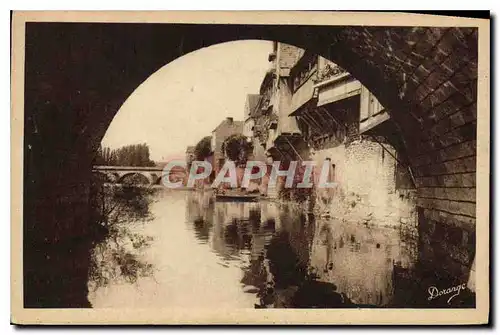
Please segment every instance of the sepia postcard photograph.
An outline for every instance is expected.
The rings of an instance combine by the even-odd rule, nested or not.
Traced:
[[[301,12],[285,11],[213,12],[13,11],[11,23],[11,174],[11,322],[20,325],[156,324],[229,325],[413,325],[476,325],[490,322],[490,19],[384,12]]]

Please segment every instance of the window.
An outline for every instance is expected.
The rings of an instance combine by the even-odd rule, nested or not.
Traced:
[[[327,181],[330,183],[333,182],[335,182],[336,166],[335,164],[331,162],[331,158],[327,157],[328,158],[324,159],[330,163],[329,168]]]
[[[330,174],[329,177],[330,177],[329,180],[331,182],[335,182],[336,178],[336,166],[335,164],[331,164]]]

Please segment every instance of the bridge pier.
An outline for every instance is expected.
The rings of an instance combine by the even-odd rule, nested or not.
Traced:
[[[24,304],[26,308],[91,307],[87,297],[87,289],[90,261],[90,254],[95,235],[91,228],[92,216],[90,200],[91,188],[91,159],[84,159],[81,155],[77,161],[73,155],[67,155],[67,159],[63,159],[64,164],[58,165],[62,160],[55,160],[52,166],[54,173],[45,175],[42,171],[36,170],[27,171],[27,178],[25,179],[23,255],[24,281]],[[37,157],[32,157],[34,164],[42,164]],[[45,155],[55,156],[56,152],[51,153],[44,150]]]

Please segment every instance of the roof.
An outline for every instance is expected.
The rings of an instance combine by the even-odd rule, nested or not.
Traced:
[[[235,127],[241,127],[243,130],[244,122],[245,121],[232,121],[232,126]],[[213,132],[217,131],[220,127],[227,124],[229,120],[225,119],[211,132]]]
[[[245,107],[246,107],[245,114],[245,119],[246,119],[250,116],[257,106],[259,102],[261,95],[259,94],[248,94],[247,97],[247,99]]]
[[[273,68],[269,68],[271,69],[268,69],[262,81],[260,88],[260,93],[263,94],[267,88],[270,82],[271,84],[273,79],[276,73],[276,70]]]

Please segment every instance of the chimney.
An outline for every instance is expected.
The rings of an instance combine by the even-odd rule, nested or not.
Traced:
[[[226,119],[229,124],[232,124],[233,122],[233,117],[227,117]]]

